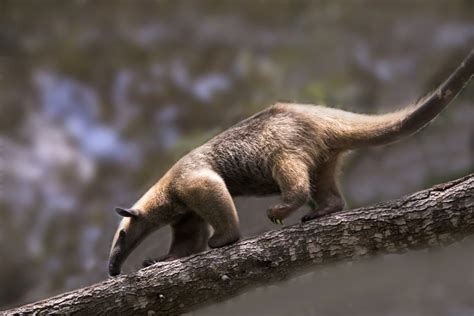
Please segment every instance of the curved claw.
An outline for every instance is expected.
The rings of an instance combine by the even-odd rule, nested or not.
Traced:
[[[280,219],[276,219],[278,218],[271,217],[270,220],[275,224],[279,225],[283,225],[283,221]]]

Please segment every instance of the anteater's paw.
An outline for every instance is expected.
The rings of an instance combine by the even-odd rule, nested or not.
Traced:
[[[291,211],[288,207],[280,206],[276,206],[267,210],[267,216],[274,224],[283,225],[283,219],[287,217],[287,216]]]
[[[314,219],[320,218],[321,217],[325,215],[321,215],[319,212],[315,211],[311,211],[311,212],[305,215],[301,218],[301,221],[302,223],[310,221]]]
[[[155,261],[157,260],[150,258],[145,259],[142,263],[142,267],[144,267],[144,268],[152,265],[158,262],[159,261]]]
[[[322,209],[312,210],[300,219],[302,223],[309,221],[326,216],[327,215],[336,211],[339,211],[340,209],[339,207],[335,207],[331,206],[331,207],[324,208]]]
[[[326,207],[319,209],[314,209],[310,211],[310,212],[301,218],[301,222],[306,222],[315,219],[320,218],[327,215],[343,210],[344,206],[343,202],[335,201],[338,203],[335,203]]]
[[[149,258],[145,259],[142,263],[142,267],[147,267],[159,262],[172,261],[178,259],[178,257],[169,254],[156,258]]]
[[[210,238],[208,242],[208,246],[211,248],[217,248],[237,242],[240,238],[241,237],[239,232],[232,233],[228,232],[224,234],[218,234],[214,233],[214,235]]]

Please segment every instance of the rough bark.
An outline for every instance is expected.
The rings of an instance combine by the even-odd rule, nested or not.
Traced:
[[[178,314],[193,310],[203,305],[229,298],[250,287],[280,281],[302,270],[338,261],[351,260],[376,254],[404,252],[408,250],[436,247],[452,243],[474,233],[474,173],[463,178],[447,183],[395,200],[368,207],[342,212],[303,224],[298,224],[271,231],[226,247],[212,250],[169,263],[159,263],[130,275],[119,276],[91,286],[5,312],[9,313],[28,313],[49,314],[53,313],[104,314]]]

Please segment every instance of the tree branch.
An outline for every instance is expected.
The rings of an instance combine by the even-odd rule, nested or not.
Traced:
[[[145,313],[152,314],[178,314],[193,310],[203,305],[229,298],[251,287],[285,279],[302,270],[338,261],[351,260],[376,254],[404,252],[408,250],[435,247],[452,243],[474,233],[474,174],[395,200],[368,207],[342,212],[303,224],[298,224],[265,233],[259,236],[247,239],[235,244],[167,263],[159,263],[130,275],[119,276],[91,286],[5,312],[8,313],[33,313],[46,314],[57,313],[106,314]]]

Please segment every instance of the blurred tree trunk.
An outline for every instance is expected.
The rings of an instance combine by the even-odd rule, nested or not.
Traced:
[[[101,283],[8,311],[5,313],[61,313],[95,314],[100,313],[123,314],[178,314],[193,310],[203,305],[226,299],[251,287],[283,280],[302,270],[339,261],[352,260],[371,255],[389,253],[401,253],[411,249],[420,249],[450,244],[474,233],[474,174],[395,200],[369,207],[346,211],[303,224],[299,224],[268,232],[256,237],[244,240],[236,244],[168,263],[160,263],[132,274],[109,279]]]

